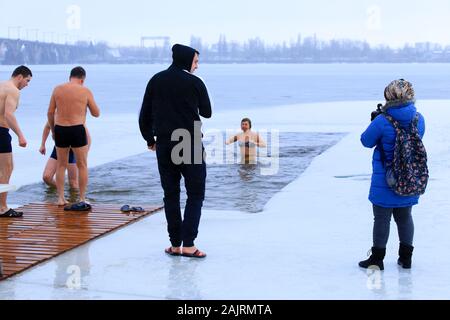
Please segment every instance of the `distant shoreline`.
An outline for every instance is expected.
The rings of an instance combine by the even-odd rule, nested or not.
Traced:
[[[448,62],[203,62],[202,65],[409,65],[450,65],[450,61]],[[129,65],[170,65],[172,62],[150,62],[134,63],[126,62],[122,63],[114,62],[87,62],[80,61],[71,63],[49,64],[26,64],[32,66],[61,66],[68,65],[70,66],[78,64],[88,65],[120,65],[124,66]],[[1,64],[0,62],[0,67],[13,67],[19,64]]]

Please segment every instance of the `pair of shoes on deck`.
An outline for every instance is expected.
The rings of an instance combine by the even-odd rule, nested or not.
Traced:
[[[12,209],[10,209],[4,213],[0,215],[0,218],[19,218],[23,217],[23,212],[18,212]]]
[[[66,207],[65,206],[64,211],[79,212],[86,212],[92,210],[92,206],[88,203],[84,202],[80,202]]]
[[[121,208],[121,212],[128,213],[144,213],[147,211],[141,207],[130,207],[129,205],[125,205]]]
[[[196,250],[193,254],[183,253],[174,252],[172,247],[171,247],[167,249],[166,248],[165,253],[171,256],[178,257],[183,257],[192,258],[203,259],[207,257],[207,255],[203,253],[199,250]]]

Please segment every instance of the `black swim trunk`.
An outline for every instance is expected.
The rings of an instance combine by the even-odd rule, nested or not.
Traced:
[[[76,161],[75,156],[72,149],[71,151],[70,149],[69,158],[69,164],[76,164]],[[57,160],[57,153],[56,146],[53,150],[52,155],[51,153],[51,158],[55,160]]]
[[[12,153],[12,143],[11,145],[12,138],[10,134],[9,133],[9,129],[1,127],[0,128],[0,153],[3,154]]]
[[[87,146],[88,144],[87,134],[84,125],[73,126],[67,127],[55,125],[55,141],[56,147],[61,148],[81,148]]]

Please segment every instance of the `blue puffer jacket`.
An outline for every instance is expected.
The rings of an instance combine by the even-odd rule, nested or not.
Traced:
[[[405,197],[397,195],[387,184],[385,175],[386,171],[382,162],[381,152],[378,146],[381,142],[385,155],[386,161],[392,161],[393,157],[396,137],[396,133],[394,127],[382,114],[374,120],[366,131],[362,134],[361,141],[365,147],[370,148],[376,147],[373,157],[373,173],[369,199],[374,205],[386,208],[402,208],[417,205],[419,201],[419,197]],[[409,126],[417,114],[417,110],[414,103],[409,103],[402,105],[390,108],[386,111],[404,127]],[[425,121],[423,116],[419,114],[419,120],[418,127],[422,139],[425,133]]]

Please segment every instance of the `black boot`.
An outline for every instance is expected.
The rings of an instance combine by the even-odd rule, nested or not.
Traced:
[[[412,267],[412,256],[414,248],[414,247],[408,245],[400,244],[399,255],[400,259],[399,257],[398,263],[402,268],[407,269],[411,269]]]
[[[371,251],[371,255],[369,259],[365,261],[361,261],[359,264],[360,267],[363,268],[367,269],[371,267],[378,267],[382,272],[384,269],[384,265],[383,261],[385,257],[386,253],[386,249],[384,249],[373,247]]]

